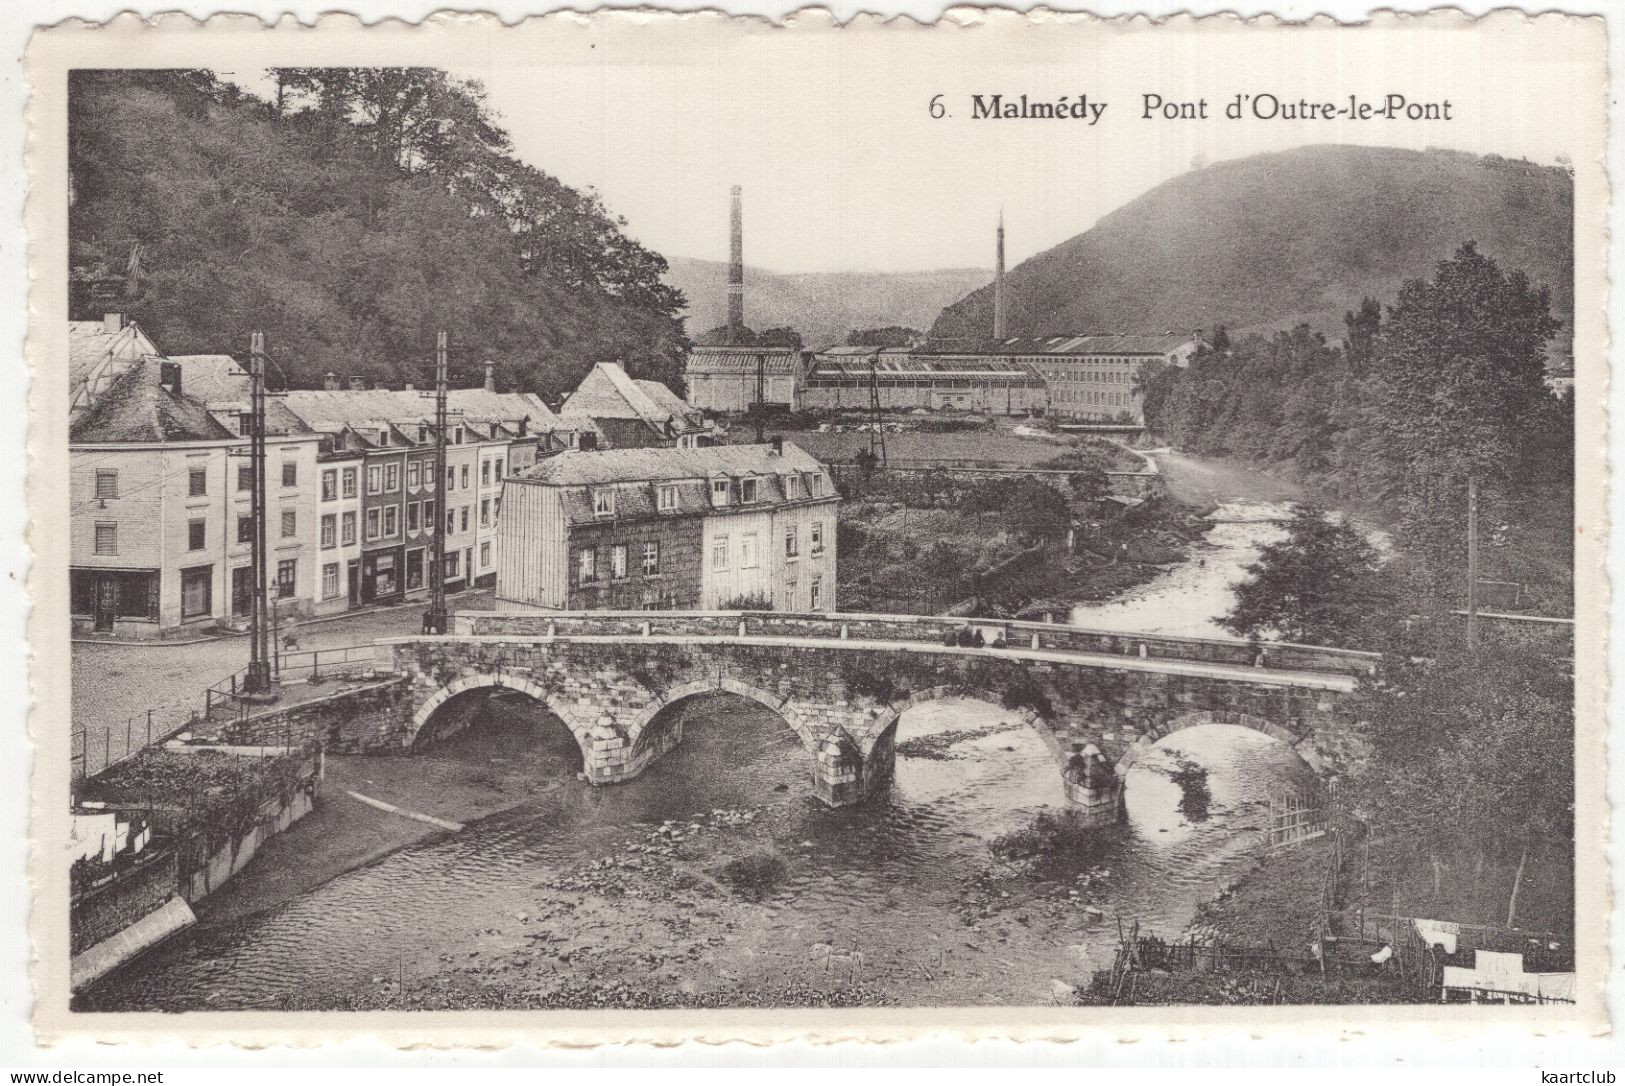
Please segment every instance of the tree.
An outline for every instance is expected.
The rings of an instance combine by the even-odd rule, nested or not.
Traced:
[[[1388,313],[1370,363],[1371,420],[1387,453],[1369,465],[1376,491],[1392,503],[1411,542],[1444,569],[1458,564],[1464,547],[1459,522],[1469,475],[1491,488],[1515,486],[1527,443],[1536,437],[1530,424],[1543,416],[1552,396],[1544,385],[1545,346],[1558,329],[1545,288],[1534,289],[1520,270],[1508,274],[1468,241],[1451,260],[1440,262],[1432,279],[1406,281]]]
[[[851,331],[847,338],[847,345],[887,348],[900,348],[910,346],[923,338],[923,334],[917,330],[902,326],[887,326],[878,328]]]
[[[681,294],[664,285],[665,261],[628,238],[595,194],[578,192],[515,158],[478,85],[432,69],[288,69],[276,73],[277,103],[261,101],[203,72],[78,71],[70,81],[70,164],[75,198],[69,214],[74,316],[94,319],[103,307],[130,313],[171,353],[239,352],[253,328],[265,331],[278,366],[294,385],[314,386],[327,370],[392,383],[424,380],[437,330],[498,363],[510,386],[553,395],[572,386],[592,358],[622,358],[634,374],[677,384],[684,347]]]
[[[1053,541],[1064,538],[1071,524],[1070,515],[1065,497],[1053,487],[1035,480],[1023,478],[1004,488],[1002,508],[1006,511],[1011,529],[1024,538],[1037,541]]]
[[[1439,640],[1420,653],[1389,652],[1376,676],[1361,687],[1372,754],[1354,774],[1352,800],[1374,837],[1395,842],[1432,866],[1436,878],[1459,857],[1472,861],[1477,872],[1491,859],[1511,868],[1504,915],[1484,918],[1514,924],[1528,855],[1572,855],[1574,827],[1574,740],[1572,656],[1537,643],[1489,643],[1470,653],[1454,638]]]
[[[1354,372],[1364,372],[1374,354],[1381,329],[1381,306],[1377,300],[1368,296],[1362,299],[1358,311],[1345,312],[1344,323],[1347,330],[1343,344],[1344,354]]]
[[[782,326],[765,330],[758,335],[758,344],[765,347],[786,348],[798,351],[803,348],[803,341],[799,332],[787,326]]]
[[[1262,546],[1258,560],[1245,568],[1249,579],[1237,587],[1237,602],[1222,624],[1242,636],[1272,635],[1291,642],[1358,647],[1364,629],[1389,601],[1379,577],[1380,555],[1358,528],[1307,503],[1296,508],[1288,525],[1286,539]]]

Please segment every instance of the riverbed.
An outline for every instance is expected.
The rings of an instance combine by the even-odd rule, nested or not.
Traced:
[[[1254,865],[1270,795],[1308,782],[1310,771],[1286,745],[1245,729],[1216,726],[1182,730],[1129,770],[1124,824],[1097,832],[1062,864],[1012,863],[997,843],[1066,808],[1057,763],[1038,735],[999,706],[953,698],[912,708],[899,723],[896,776],[888,792],[861,806],[830,810],[812,796],[810,756],[776,714],[743,699],[723,694],[682,702],[684,742],[633,782],[595,789],[575,779],[581,755],[561,722],[521,700],[493,702],[483,721],[428,754],[409,758],[330,757],[330,781],[318,814],[277,841],[225,894],[203,905],[200,925],[106,978],[78,999],[84,1010],[178,1010],[247,1008],[1047,1004],[1109,962],[1121,925],[1177,935],[1204,901]],[[1262,543],[1280,533],[1285,504],[1249,501],[1224,507],[1196,556],[1122,600],[1077,609],[1079,625],[1215,636],[1235,583]],[[345,794],[353,790],[467,826],[451,833],[362,806]]]

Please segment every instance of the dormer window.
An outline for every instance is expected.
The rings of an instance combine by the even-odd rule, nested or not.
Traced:
[[[798,500],[801,496],[800,477],[793,475],[785,476],[785,487],[787,500]]]
[[[719,478],[712,481],[712,498],[714,506],[727,506],[729,502],[730,481],[726,478]]]
[[[615,512],[615,501],[614,490],[607,488],[602,488],[592,491],[593,507],[595,516],[604,517],[613,516]]]
[[[385,429],[379,429],[377,439],[377,445],[381,447],[387,447],[389,444],[389,432]]]
[[[815,497],[819,497],[823,495],[823,485],[824,479],[822,475],[813,474],[809,478],[809,487],[811,495]]]
[[[742,504],[754,503],[757,499],[758,493],[758,480],[754,478],[747,478],[740,481],[740,499]]]
[[[676,510],[677,506],[678,489],[675,485],[664,484],[657,486],[657,507],[659,512],[672,512]]]

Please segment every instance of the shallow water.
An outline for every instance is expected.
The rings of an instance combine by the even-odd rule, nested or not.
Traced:
[[[688,822],[721,808],[758,807],[763,818],[713,845],[700,838],[683,861],[704,874],[723,851],[755,850],[783,858],[787,877],[766,899],[734,907],[754,940],[750,947],[721,945],[683,969],[679,982],[703,987],[719,974],[762,984],[801,967],[809,946],[861,949],[867,969],[890,995],[906,1003],[1027,1004],[1047,1002],[1050,977],[1080,982],[1109,959],[1118,919],[1172,935],[1189,922],[1197,903],[1252,862],[1267,794],[1309,772],[1284,745],[1244,729],[1215,726],[1181,731],[1134,766],[1128,775],[1126,823],[1101,832],[1089,862],[1096,876],[1076,902],[1068,894],[1073,872],[1002,882],[1018,911],[967,919],[967,897],[990,864],[989,842],[1064,804],[1057,764],[1037,735],[997,707],[974,701],[943,701],[911,709],[900,724],[897,773],[889,794],[861,806],[832,811],[811,798],[809,756],[778,718],[751,703],[725,696],[692,704],[681,745],[634,782],[592,789],[571,776],[578,755],[556,720],[529,725],[511,718],[477,726],[432,756],[513,759],[558,784],[464,831],[404,849],[259,915],[186,934],[102,981],[82,1002],[92,1009],[216,1009],[278,1006],[285,1000],[374,983],[381,977],[434,975],[470,958],[525,910],[536,913],[539,881],[643,835],[663,821]],[[602,951],[659,943],[642,906],[598,911],[566,932],[569,942]],[[1184,818],[1172,772],[1192,760],[1206,769],[1211,800],[1205,820]],[[967,732],[940,757],[908,756],[910,738]],[[666,905],[690,918],[711,901]]]
[[[1233,605],[1236,585],[1247,577],[1245,567],[1257,559],[1259,548],[1284,536],[1283,521],[1291,514],[1291,502],[1236,501],[1222,504],[1210,518],[1216,522],[1203,541],[1197,545],[1190,560],[1173,567],[1146,584],[1112,600],[1078,605],[1072,610],[1071,625],[1106,631],[1129,631],[1200,637],[1235,637],[1218,623]]]

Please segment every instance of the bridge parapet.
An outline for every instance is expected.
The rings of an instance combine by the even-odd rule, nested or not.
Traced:
[[[682,636],[838,639],[942,645],[965,630],[980,632],[989,642],[1001,637],[1012,648],[1090,653],[1350,675],[1371,674],[1381,657],[1377,653],[1295,644],[1115,632],[1044,623],[935,616],[737,611],[571,612],[457,612],[454,633],[464,636],[568,637],[573,636]]]

